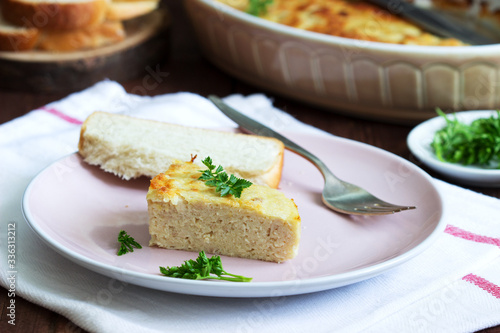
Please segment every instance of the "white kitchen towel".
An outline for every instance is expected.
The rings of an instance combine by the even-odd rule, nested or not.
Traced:
[[[500,200],[457,187],[438,180],[434,181],[444,200],[446,230],[427,250],[409,261],[374,278],[344,287],[309,294],[271,298],[239,299],[195,296],[156,291],[112,279],[85,269],[59,255],[38,238],[23,219],[21,203],[24,189],[39,171],[56,160],[76,150],[81,122],[95,110],[117,112],[180,124],[215,128],[235,126],[206,99],[192,93],[180,93],[151,97],[141,97],[128,94],[117,82],[103,81],[90,88],[40,108],[0,126],[0,284],[8,289],[11,305],[4,320],[15,320],[15,298],[21,297],[64,315],[79,326],[91,332],[193,332],[197,331],[212,332],[470,332],[500,324]],[[277,130],[297,131],[330,135],[298,121],[289,115],[273,107],[270,99],[261,94],[248,96],[232,95],[224,99],[243,112]]]

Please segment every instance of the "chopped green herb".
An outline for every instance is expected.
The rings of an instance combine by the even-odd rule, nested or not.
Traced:
[[[222,266],[220,256],[212,256],[211,258],[207,258],[205,251],[200,251],[197,260],[186,260],[181,266],[167,267],[159,267],[160,271],[164,276],[177,278],[198,280],[207,279],[215,279],[236,282],[249,282],[253,279],[244,276],[231,274],[225,271]]]
[[[268,6],[274,1],[272,0],[250,0],[247,8],[246,11],[248,13],[255,16],[259,16],[266,13],[267,11],[267,6]]]
[[[435,133],[433,141],[431,145],[438,159],[442,161],[466,165],[476,165],[491,168],[500,168],[500,111],[497,112],[495,117],[476,119],[469,125],[460,122],[457,118],[451,119],[441,110],[437,108],[436,112],[446,120],[446,126]]]
[[[202,162],[206,167],[207,165],[208,170],[199,170],[203,173],[199,178],[199,180],[204,180],[206,186],[216,187],[216,192],[220,192],[220,196],[232,195],[237,198],[239,198],[244,188],[246,188],[252,185],[250,181],[243,179],[235,177],[234,175],[228,176],[226,172],[223,171],[223,167],[219,165],[217,168],[213,163],[211,158],[207,156]]]
[[[125,230],[121,230],[118,235],[118,241],[121,245],[118,251],[117,255],[120,256],[129,252],[133,252],[135,250],[132,248],[142,249],[142,246],[134,240],[134,238],[127,234]]]

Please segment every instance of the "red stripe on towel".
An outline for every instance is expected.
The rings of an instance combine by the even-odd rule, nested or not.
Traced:
[[[459,228],[451,225],[447,225],[445,232],[453,236],[468,240],[469,240],[480,243],[495,245],[500,247],[500,239],[486,236],[478,235]]]
[[[81,125],[83,122],[75,118],[73,118],[55,109],[46,107],[47,106],[44,106],[38,109],[45,111],[62,119],[70,123],[74,124]]]
[[[473,274],[468,274],[461,279],[468,282],[469,282],[475,285],[489,293],[495,297],[499,299],[500,299],[500,287],[497,285],[483,278]]]

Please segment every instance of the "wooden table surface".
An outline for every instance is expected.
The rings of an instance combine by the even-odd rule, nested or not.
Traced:
[[[172,14],[173,21],[170,33],[171,39],[170,51],[161,65],[161,76],[154,88],[150,84],[147,89],[136,89],[144,86],[142,77],[126,82],[121,82],[128,92],[140,92],[153,95],[187,91],[205,96],[212,94],[223,96],[235,93],[249,94],[263,91],[257,87],[246,84],[225,74],[203,58],[197,46],[180,1],[176,0],[167,0],[166,4]],[[406,138],[412,127],[353,118],[329,112],[285,98],[268,93],[275,101],[275,106],[289,113],[301,121],[315,126],[333,134],[373,145],[394,153],[419,165],[433,176],[446,180],[420,165],[410,153],[406,144]],[[24,300],[16,296],[16,326],[6,324],[7,292],[4,288],[0,294],[1,312],[0,332],[84,332],[62,316],[49,310]],[[69,93],[38,94],[15,91],[0,90],[0,123],[6,122],[48,103],[65,97]],[[500,199],[500,189],[468,188]],[[500,333],[500,326],[481,331],[491,333]]]

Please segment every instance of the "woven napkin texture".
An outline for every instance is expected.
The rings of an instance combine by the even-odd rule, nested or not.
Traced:
[[[157,291],[125,283],[90,271],[66,259],[54,251],[35,235],[23,218],[21,204],[24,190],[36,174],[56,160],[77,150],[81,122],[95,110],[116,112],[174,123],[212,128],[236,126],[206,99],[192,93],[180,93],[151,97],[141,97],[128,94],[117,82],[103,81],[83,91],[40,108],[0,126],[0,284],[16,294],[11,300],[20,297],[64,315],[83,329],[93,332],[410,332],[469,332],[500,324],[500,200],[457,187],[438,180],[433,180],[444,201],[444,218],[447,226],[442,235],[423,253],[403,264],[374,278],[344,287],[315,293],[275,298],[238,299],[194,296]],[[287,114],[274,108],[270,99],[262,94],[248,96],[234,95],[224,98],[227,102],[248,115],[276,129],[314,133],[319,136],[330,135],[296,120]],[[15,262],[8,262],[9,236],[14,227]]]

